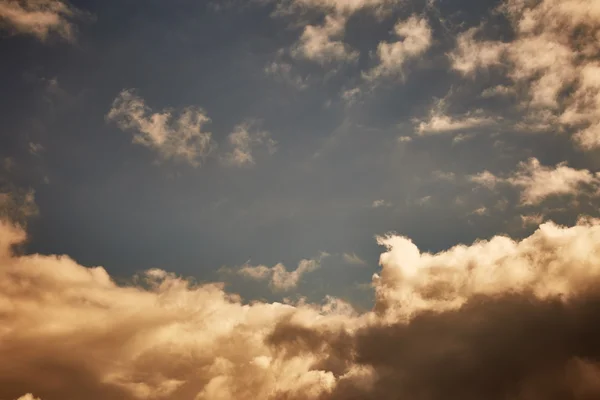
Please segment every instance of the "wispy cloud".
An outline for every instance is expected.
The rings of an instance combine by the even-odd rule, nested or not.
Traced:
[[[382,42],[378,44],[377,52],[378,64],[373,68],[363,74],[364,78],[370,81],[388,77],[393,78],[400,78],[404,79],[406,72],[405,70],[407,62],[424,54],[430,48],[432,41],[432,31],[427,20],[424,18],[412,15],[408,20],[400,21],[394,26],[394,34],[401,39],[395,42]]]
[[[269,132],[256,129],[255,123],[247,122],[236,126],[233,131],[228,137],[229,144],[233,150],[224,154],[222,159],[228,165],[240,167],[251,166],[255,164],[255,159],[253,153],[257,147],[264,146],[269,154],[275,153],[277,149],[277,142],[271,138]]]
[[[318,258],[312,259],[304,259],[300,261],[295,269],[290,271],[281,262],[271,267],[263,265],[258,265],[254,266],[246,264],[237,269],[223,268],[221,272],[232,272],[250,279],[262,281],[267,279],[271,288],[276,291],[288,291],[297,287],[303,276],[318,269],[323,258],[327,257],[328,253],[322,253]]]
[[[211,121],[205,111],[197,107],[188,107],[184,109],[175,118],[171,109],[166,109],[159,112],[153,112],[151,108],[147,106],[144,99],[140,97],[132,90],[123,90],[114,101],[110,110],[106,117],[108,121],[115,122],[120,129],[133,133],[133,143],[153,149],[164,159],[172,159],[186,162],[197,167],[201,162],[215,147],[211,133],[204,130],[204,126]]]

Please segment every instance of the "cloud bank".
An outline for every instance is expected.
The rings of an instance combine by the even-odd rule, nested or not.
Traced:
[[[329,297],[324,304],[243,303],[239,297],[225,292],[220,284],[196,284],[161,270],[150,270],[134,278],[129,285],[117,285],[102,267],[85,268],[67,256],[16,253],[13,246],[27,239],[24,230],[5,222],[0,223],[0,344],[0,398],[38,397],[44,400],[81,398],[234,400],[239,398],[340,400],[353,398],[370,399],[425,398],[432,399],[592,399],[600,395],[599,295],[600,261],[600,221],[587,219],[570,228],[547,223],[521,242],[503,236],[459,246],[437,254],[423,253],[407,238],[391,234],[377,239],[387,250],[381,256],[381,272],[372,279],[377,301],[373,311],[358,315],[347,303]]]

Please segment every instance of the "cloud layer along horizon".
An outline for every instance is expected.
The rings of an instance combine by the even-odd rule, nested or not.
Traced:
[[[226,292],[221,284],[198,284],[161,270],[149,270],[119,286],[102,267],[83,267],[67,256],[33,254],[20,256],[15,247],[27,239],[24,230],[7,222],[0,223],[0,354],[0,398],[32,399],[34,395],[46,400],[80,398],[233,400],[243,398],[280,399],[390,399],[426,397],[430,399],[592,399],[600,394],[600,347],[598,343],[600,307],[600,221],[587,219],[570,228],[547,223],[521,242],[500,236],[434,254],[422,253],[408,238],[395,235],[382,236],[378,242],[388,249],[381,257],[381,272],[372,278],[377,300],[373,311],[359,314],[341,300],[329,298],[321,304],[244,302],[238,296]]]

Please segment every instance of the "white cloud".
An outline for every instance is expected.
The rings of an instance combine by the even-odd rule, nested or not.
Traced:
[[[280,62],[274,61],[265,67],[265,73],[270,76],[299,90],[305,90],[308,86],[305,79],[300,76],[293,73],[291,64],[284,62]]]
[[[38,155],[44,151],[45,150],[44,146],[40,143],[33,142],[29,142],[28,145],[28,149],[31,155]]]
[[[482,206],[483,207],[480,207],[471,212],[472,215],[476,215],[481,216],[486,215],[488,214],[488,210],[486,207]]]
[[[531,158],[525,162],[521,162],[515,172],[506,177],[499,177],[487,171],[471,177],[471,181],[491,189],[501,182],[518,188],[522,191],[521,196],[521,204],[526,205],[532,205],[540,203],[549,197],[565,195],[576,196],[581,193],[585,193],[585,186],[591,186],[597,188],[600,184],[600,178],[587,170],[579,170],[571,168],[564,162],[560,163],[553,167],[541,165],[537,158]]]
[[[457,46],[449,55],[453,68],[465,75],[473,74],[476,70],[488,68],[492,66],[499,65],[501,62],[502,55],[506,47],[505,43],[495,42],[488,42],[476,40],[474,36],[479,32],[479,28],[472,28],[458,35],[457,40]]]
[[[544,223],[531,237],[518,242],[507,237],[497,236],[488,241],[484,240],[478,241],[470,246],[461,245],[437,254],[421,253],[415,244],[408,238],[392,235],[378,238],[379,244],[388,247],[388,252],[381,255],[380,262],[383,267],[381,274],[375,276],[374,280],[378,301],[383,308],[392,314],[399,312],[410,314],[425,309],[437,311],[459,307],[472,296],[531,291],[541,298],[562,294],[566,297],[579,290],[584,290],[590,283],[589,279],[600,275],[600,253],[590,250],[597,247],[600,240],[600,225],[583,221],[577,227],[563,228],[552,223]]]
[[[503,180],[490,172],[486,170],[470,177],[470,181],[485,187],[491,189],[495,188],[498,183],[503,181]]]
[[[347,105],[351,105],[357,102],[357,101],[360,97],[362,93],[362,89],[358,87],[354,87],[356,88],[349,89],[342,92],[341,97]]]
[[[74,27],[70,21],[80,12],[78,10],[69,5],[65,2],[58,0],[24,0],[20,1],[12,0],[0,0],[0,28],[4,26],[14,33],[32,35],[43,41],[46,40],[51,33],[55,33],[65,39],[70,41],[74,40]]]
[[[284,0],[279,2],[278,7],[279,13],[284,14],[289,14],[302,11],[308,9],[319,9],[324,12],[331,12],[342,15],[350,15],[362,9],[383,10],[402,1],[396,0]]]
[[[433,172],[433,176],[436,180],[445,181],[454,181],[456,177],[455,173],[451,172],[447,172],[439,170]]]
[[[339,39],[343,37],[346,21],[345,17],[337,15],[337,16],[326,15],[324,24],[321,26],[310,25],[306,26],[298,42],[293,48],[291,53],[294,57],[307,59],[318,63],[324,65],[336,62],[350,62],[356,60],[359,54]]]
[[[422,55],[430,48],[432,41],[432,31],[427,20],[423,18],[413,15],[408,19],[397,23],[394,28],[395,35],[402,39],[391,43],[383,42],[379,43],[377,51],[378,63],[374,68],[363,74],[364,78],[371,81],[386,77],[397,78],[404,78],[405,74],[405,66],[407,62]]]
[[[472,116],[471,114],[467,114],[457,117],[440,114],[432,114],[428,120],[420,122],[417,127],[417,134],[422,135],[435,134],[453,132],[472,129],[482,127],[493,125],[496,121],[489,117]]]
[[[481,28],[474,28],[460,35],[456,49],[449,55],[454,69],[465,75],[472,75],[480,69],[502,66],[498,71],[506,71],[506,77],[512,81],[512,87],[506,86],[501,91],[489,91],[486,95],[519,93],[519,109],[525,112],[526,119],[516,127],[525,130],[547,131],[554,132],[567,129],[573,132],[573,140],[582,148],[587,150],[600,147],[600,81],[597,77],[600,66],[596,56],[600,50],[600,40],[595,40],[600,28],[600,2],[587,0],[544,0],[533,2],[518,0],[506,0],[499,9],[511,20],[515,38],[508,42],[475,39]]]
[[[349,264],[356,265],[367,265],[366,261],[361,258],[354,253],[343,253],[342,257],[345,262]]]
[[[233,131],[228,137],[229,144],[233,149],[224,155],[223,159],[226,164],[239,167],[250,166],[255,164],[255,160],[253,154],[254,149],[260,146],[265,146],[269,154],[273,154],[277,148],[277,142],[271,138],[269,132],[254,129],[254,124],[247,122],[236,126]]]
[[[496,85],[496,86],[488,88],[483,91],[481,95],[484,98],[489,98],[494,97],[514,95],[515,94],[515,90],[513,87],[509,87],[504,85]]]
[[[559,195],[576,195],[582,185],[596,185],[600,184],[600,180],[588,170],[578,170],[568,167],[565,162],[559,164],[554,167],[550,167],[542,166],[537,159],[532,158],[525,162],[520,163],[518,171],[506,180],[510,184],[522,188],[522,202],[525,204],[536,204],[550,196]]]
[[[145,103],[144,99],[136,95],[133,90],[123,90],[114,101],[106,119],[116,123],[118,127],[124,131],[131,131],[133,135],[133,143],[153,149],[163,158],[184,161],[194,166],[198,166],[204,158],[212,152],[215,146],[210,132],[203,131],[204,125],[211,121],[202,108],[188,107],[182,110],[177,117],[173,116],[172,111],[168,109],[154,113]]]
[[[305,259],[300,261],[296,269],[290,272],[283,264],[279,263],[272,267],[268,267],[263,265],[254,266],[247,264],[236,270],[238,274],[251,279],[258,280],[269,280],[269,283],[273,290],[280,291],[287,291],[296,288],[300,282],[301,278],[306,274],[314,271],[320,267],[320,263],[324,255],[316,259]]]
[[[387,201],[383,199],[377,199],[379,200],[374,200],[371,206],[373,208],[389,207],[392,206],[392,203]]]

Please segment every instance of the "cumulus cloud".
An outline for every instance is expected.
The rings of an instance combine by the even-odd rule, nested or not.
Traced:
[[[600,49],[600,5],[597,1],[581,0],[546,0],[531,2],[520,0],[505,0],[499,8],[508,18],[513,28],[514,40],[503,42],[478,38],[482,28],[473,28],[458,36],[456,49],[449,55],[454,69],[467,76],[472,76],[479,70],[501,66],[500,70],[512,83],[512,87],[505,86],[502,91],[488,92],[488,94],[509,93],[519,93],[519,108],[527,115],[522,124],[516,127],[526,130],[555,131],[562,128],[573,132],[573,140],[584,149],[600,148],[600,81],[597,77],[600,66],[596,57]]]
[[[270,287],[278,291],[286,291],[296,288],[300,282],[303,275],[314,271],[320,267],[320,263],[325,254],[316,259],[305,259],[300,261],[296,269],[292,271],[288,271],[284,264],[279,263],[272,267],[268,267],[263,265],[253,266],[248,264],[243,266],[236,271],[239,275],[256,280],[269,280]]]
[[[359,56],[359,52],[351,48],[343,41],[346,25],[349,18],[358,11],[366,10],[379,14],[386,12],[402,2],[398,0],[324,0],[261,0],[265,3],[276,3],[276,11],[274,15],[279,17],[300,16],[305,15],[307,11],[315,12],[323,16],[323,22],[319,25],[302,23],[305,27],[298,41],[291,49],[290,53],[293,57],[309,60],[325,66],[335,63],[355,62]]]
[[[531,158],[527,161],[520,163],[516,171],[507,177],[499,177],[487,171],[470,177],[471,181],[491,189],[501,182],[518,188],[522,191],[521,196],[521,204],[530,205],[538,204],[552,196],[563,196],[567,195],[574,196],[585,192],[586,187],[597,189],[600,185],[600,177],[585,169],[579,170],[569,167],[565,161],[554,166],[544,166],[535,158]]]
[[[373,277],[376,299],[375,310],[359,315],[345,302],[328,297],[324,304],[244,303],[217,284],[198,285],[161,270],[149,270],[127,286],[118,286],[102,267],[83,268],[67,256],[17,255],[11,248],[26,239],[25,231],[4,222],[0,223],[0,353],[0,398],[17,399],[24,393],[33,393],[45,400],[76,398],[162,399],[232,400],[242,398],[319,400],[416,398],[424,393],[432,400],[471,398],[505,399],[510,398],[564,398],[582,400],[600,396],[597,379],[600,368],[598,279],[600,275],[600,226],[596,220],[584,220],[570,228],[547,223],[521,242],[503,236],[456,247],[437,254],[422,253],[408,238],[390,234],[377,240],[388,250],[380,256],[381,272]]]
[[[233,149],[229,152],[224,154],[223,160],[226,164],[239,167],[250,166],[255,164],[255,160],[253,152],[257,147],[265,146],[269,154],[273,154],[277,148],[277,144],[275,140],[270,137],[270,133],[266,131],[256,130],[253,123],[247,122],[236,126],[233,131],[228,137],[229,144]]]
[[[394,28],[394,32],[401,40],[389,43],[385,42],[379,43],[377,50],[378,65],[362,75],[364,78],[370,81],[386,77],[397,78],[404,78],[405,74],[405,67],[407,62],[422,55],[430,48],[432,41],[432,32],[427,19],[414,15],[404,21],[399,21]]]
[[[303,58],[325,65],[335,62],[348,62],[356,60],[359,54],[355,51],[350,49],[348,45],[338,39],[343,36],[345,28],[346,18],[338,15],[335,16],[327,15],[323,25],[319,26],[311,25],[306,26],[298,42],[293,48],[291,53],[294,57]]]
[[[415,244],[409,239],[395,235],[378,238],[378,243],[388,248],[388,252],[381,255],[380,262],[384,267],[380,276],[375,277],[376,290],[380,307],[410,314],[422,309],[433,310],[445,310],[459,307],[476,294],[493,295],[508,292],[533,292],[539,299],[560,295],[568,296],[578,290],[587,287],[585,280],[597,276],[600,271],[600,255],[597,251],[597,242],[600,238],[600,226],[582,220],[579,225],[566,230],[552,223],[545,223],[530,237],[518,243],[507,237],[498,236],[488,241],[479,241],[470,246],[460,245],[439,254],[421,253]],[[580,253],[579,245],[589,249],[595,254]]]
[[[199,165],[202,161],[215,147],[211,133],[204,130],[204,125],[211,121],[203,109],[195,107],[188,107],[182,110],[176,118],[168,108],[159,112],[154,112],[146,104],[144,99],[140,97],[132,90],[124,90],[115,99],[109,112],[106,117],[107,121],[115,122],[121,130],[132,132],[133,136],[133,143],[153,149],[164,159],[169,159],[183,161],[195,166]]]
[[[66,2],[58,0],[0,0],[0,28],[6,28],[13,33],[18,34],[25,34],[32,35],[43,41],[47,39],[50,34],[54,33],[63,38],[70,41],[74,40],[74,28],[72,21],[80,12]]]
[[[600,369],[599,323],[600,221],[587,219],[570,228],[547,223],[521,242],[502,236],[434,254],[423,253],[408,238],[390,234],[377,239],[387,250],[380,256],[381,270],[373,279],[376,298],[374,311],[360,314],[339,299],[327,298],[323,304],[242,303],[238,296],[226,293],[220,284],[196,284],[161,270],[149,270],[125,286],[117,285],[102,267],[85,268],[67,256],[14,254],[12,246],[26,240],[26,232],[6,222],[0,222],[0,320],[0,398],[17,399],[24,393],[32,393],[44,400],[117,398],[125,400],[164,399],[230,400],[244,398],[307,400],[382,399],[415,398],[425,394],[432,400],[473,398],[588,399],[600,396],[597,380]]]

